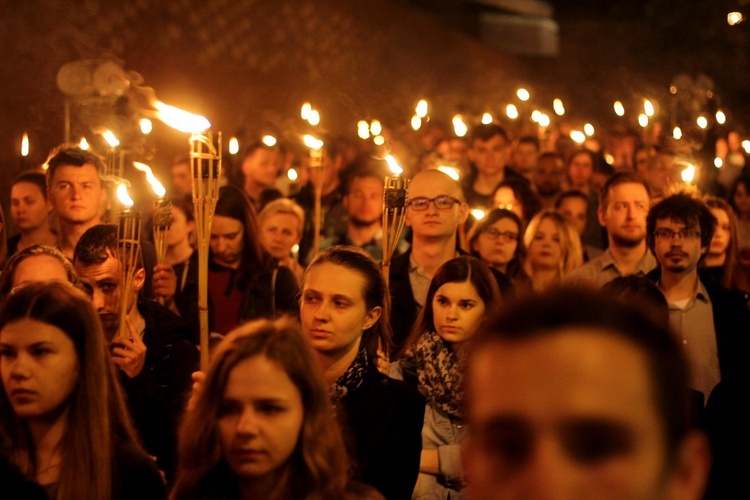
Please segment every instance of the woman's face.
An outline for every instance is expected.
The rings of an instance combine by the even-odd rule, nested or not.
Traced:
[[[280,365],[264,356],[258,355],[239,362],[230,372],[218,413],[217,428],[222,455],[234,473],[243,480],[264,479],[272,478],[283,471],[296,447],[304,419],[304,409],[300,392]]]
[[[711,255],[720,256],[725,254],[731,241],[731,228],[728,215],[725,210],[718,208],[711,208],[711,213],[716,217],[717,221],[716,229],[711,242],[708,253]]]
[[[502,270],[506,269],[508,264],[512,259],[518,247],[519,228],[515,222],[511,219],[506,217],[499,220],[485,228],[479,235],[474,243],[474,250],[477,252],[481,259],[491,266]]]
[[[77,385],[79,376],[79,363],[73,342],[63,331],[56,327],[33,319],[25,318],[7,323],[0,332],[0,372],[4,389],[15,413],[20,418],[28,419],[43,418],[58,415],[66,404]]]
[[[12,187],[11,192],[11,215],[16,224],[21,231],[29,231],[43,226],[47,222],[51,207],[39,186],[31,182],[19,182]]]
[[[473,284],[468,280],[464,282],[452,282],[446,283],[439,287],[432,299],[433,315],[433,322],[437,333],[446,343],[453,344],[465,342],[474,336],[480,324],[485,312],[485,303],[478,294]]]
[[[528,254],[527,258],[531,263],[533,268],[542,269],[559,269],[562,258],[561,236],[555,223],[549,218],[544,218],[541,221],[528,248]]]
[[[299,220],[295,215],[287,213],[276,213],[265,218],[261,225],[261,241],[263,246],[272,257],[278,260],[287,258],[290,254],[293,246],[300,242]]]
[[[506,186],[504,186],[497,189],[493,198],[495,208],[502,208],[511,211],[524,221],[522,203],[515,196],[515,194],[511,188]]]
[[[300,313],[303,330],[315,351],[336,356],[358,349],[363,331],[371,327],[380,318],[381,310],[378,306],[368,311],[364,296],[366,280],[359,272],[333,263],[321,263],[308,268],[302,287]]]
[[[193,221],[188,222],[186,215],[181,209],[173,206],[171,210],[172,218],[172,223],[167,233],[167,245],[172,246],[176,245],[184,241],[189,239],[189,235],[195,228],[195,222]]]
[[[746,214],[750,213],[750,194],[747,190],[744,184],[740,183],[736,187],[733,199],[734,206],[739,214]]]

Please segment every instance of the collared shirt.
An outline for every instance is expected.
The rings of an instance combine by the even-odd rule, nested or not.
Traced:
[[[432,277],[425,271],[423,266],[419,265],[413,258],[413,253],[410,254],[409,278],[415,302],[421,307],[423,307],[426,300],[427,294]],[[461,256],[459,252],[456,252],[455,257]]]
[[[711,391],[721,381],[716,335],[713,319],[713,307],[709,296],[702,282],[699,279],[695,294],[687,300],[669,304],[669,320],[672,331],[676,333],[690,364],[691,372],[691,378],[690,387],[703,393],[705,403]]]
[[[613,256],[609,248],[604,253],[588,262],[584,265],[572,271],[564,277],[564,283],[590,284],[599,287],[618,277],[624,276],[619,269]],[[644,276],[657,266],[657,262],[650,250],[647,249],[645,254],[638,263],[635,270],[631,275]]]

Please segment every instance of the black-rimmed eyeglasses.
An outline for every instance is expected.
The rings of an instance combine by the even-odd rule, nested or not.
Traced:
[[[434,198],[420,197],[413,198],[408,200],[407,204],[412,210],[419,211],[427,210],[431,202],[434,203],[435,207],[440,210],[447,210],[453,207],[454,204],[462,202],[458,199],[447,195],[442,195]]]

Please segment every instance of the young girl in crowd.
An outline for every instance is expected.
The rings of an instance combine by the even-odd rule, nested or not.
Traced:
[[[496,281],[487,266],[481,260],[468,256],[461,256],[447,262],[437,271],[430,284],[425,304],[405,345],[405,350],[400,360],[392,365],[392,373],[415,384],[427,400],[422,436],[422,448],[419,477],[412,498],[424,498],[461,499],[465,478],[461,475],[460,447],[464,434],[463,394],[462,381],[465,368],[466,347],[481,326],[483,319],[491,315],[499,307],[500,297]]]
[[[731,206],[724,200],[710,196],[705,201],[717,221],[716,229],[706,256],[700,265],[706,269],[719,282],[726,288],[737,289],[750,293],[750,287],[747,276],[738,259],[737,230],[737,223]]]
[[[8,239],[8,256],[14,255],[18,251],[36,244],[56,246],[58,242],[58,237],[51,229],[49,216],[52,208],[47,198],[47,187],[45,174],[40,171],[27,171],[22,173],[13,180],[11,186],[11,216],[19,230],[18,234]]]
[[[164,485],[154,463],[137,444],[123,401],[98,318],[89,299],[71,285],[56,283],[31,283],[10,294],[0,312],[0,373],[3,379],[0,394],[0,428],[10,439],[12,461],[18,468],[45,488],[50,498],[59,500],[100,499],[156,499],[165,497]]]
[[[358,498],[348,480],[347,459],[341,436],[330,409],[330,400],[312,352],[296,325],[284,319],[273,322],[267,320],[248,323],[229,334],[216,350],[202,387],[184,421],[180,433],[180,463],[172,499],[319,499]]]
[[[534,216],[526,230],[524,240],[527,250],[527,257],[523,267],[532,281],[533,289],[537,291],[541,291],[559,283],[564,275],[581,265],[583,261],[583,255],[580,237],[570,222],[562,215],[554,211],[546,210]]]
[[[311,344],[328,385],[338,419],[359,472],[355,477],[379,490],[387,499],[409,498],[417,478],[421,446],[420,434],[424,416],[424,401],[418,392],[403,382],[391,379],[378,371],[378,350],[386,350],[391,335],[386,308],[387,288],[377,263],[363,250],[353,247],[336,246],[318,254],[309,265],[303,278],[300,311],[303,331]]]
[[[523,264],[526,251],[522,240],[523,230],[522,222],[518,215],[506,209],[493,209],[474,225],[469,235],[468,246],[472,255],[479,258],[489,266],[505,274],[514,282],[514,286],[525,286],[530,282],[523,269]]]

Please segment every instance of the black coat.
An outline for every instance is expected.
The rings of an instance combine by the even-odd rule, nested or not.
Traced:
[[[722,379],[739,370],[748,360],[748,347],[750,338],[747,331],[750,324],[750,313],[747,306],[748,302],[748,294],[737,290],[728,290],[712,278],[709,273],[702,269],[698,269],[698,275],[710,298],[713,311],[713,320],[716,337],[719,365]],[[659,282],[661,271],[657,268],[646,276],[655,283]]]
[[[340,401],[337,410],[350,453],[354,458],[359,470],[355,477],[364,483],[373,486],[388,499],[410,499],[418,476],[422,445],[422,429],[424,417],[425,401],[420,393],[405,382],[389,378],[370,365],[361,386]]]
[[[196,347],[189,339],[192,334],[183,320],[156,302],[138,302],[138,309],[145,320],[146,326],[142,340],[147,347],[145,364],[141,373],[132,379],[122,372],[120,378],[127,397],[128,406],[136,428],[148,453],[156,456],[159,467],[170,479],[176,464],[177,429],[192,386],[191,374],[199,369],[199,352]]]

